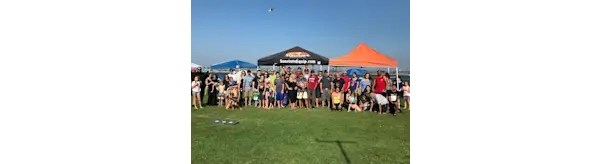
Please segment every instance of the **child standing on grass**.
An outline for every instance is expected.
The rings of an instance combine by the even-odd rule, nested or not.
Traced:
[[[270,92],[268,101],[269,105],[269,109],[273,109],[275,106],[275,102],[276,92],[274,88],[272,89],[273,88],[269,88],[269,90]]]
[[[202,102],[200,97],[201,91],[201,86],[200,88],[201,82],[200,80],[199,82],[199,76],[195,76],[193,81],[192,82],[191,86],[193,98],[193,104],[196,110],[197,108],[198,110],[198,106],[200,106],[200,108],[204,108],[202,106]],[[198,104],[200,105],[197,105]]]
[[[410,104],[410,88],[408,83],[410,82],[407,81],[403,83],[403,87],[402,87],[401,91],[403,91],[404,108],[404,109],[408,109],[408,107]]]
[[[223,104],[225,92],[225,86],[223,81],[221,80],[220,79],[218,86],[218,98],[219,102],[218,105],[219,107],[224,106]]]
[[[253,89],[253,96],[252,101],[253,99],[256,108],[260,107],[258,106],[259,104],[259,93],[257,89]]]

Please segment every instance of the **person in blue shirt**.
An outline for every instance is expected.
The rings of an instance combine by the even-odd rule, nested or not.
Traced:
[[[370,75],[367,73],[364,78],[360,80],[360,84],[361,92],[365,92],[365,89],[368,87],[366,86],[371,86],[371,82]]]
[[[244,92],[243,96],[245,101],[245,106],[249,105],[252,97],[253,95],[253,87],[254,83],[253,82],[254,76],[249,69],[247,72],[247,75],[243,77],[243,85]]]

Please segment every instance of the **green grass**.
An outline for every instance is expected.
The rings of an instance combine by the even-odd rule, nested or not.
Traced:
[[[206,107],[197,111],[191,108],[191,132],[192,136],[191,149],[192,164],[251,163],[261,164],[266,163],[304,164],[323,163],[354,163],[358,164],[367,163],[379,164],[388,163],[409,163],[410,157],[410,115],[408,111],[395,117],[390,115],[378,115],[374,113],[332,112],[327,109],[317,109],[313,111],[304,110],[295,112],[289,110],[289,108],[269,111],[252,107],[248,107],[241,111],[228,111],[218,107]],[[217,125],[209,123],[215,118],[222,119],[230,119],[240,121],[239,125]]]

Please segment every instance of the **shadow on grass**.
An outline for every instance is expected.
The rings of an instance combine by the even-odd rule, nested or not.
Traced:
[[[345,141],[335,140],[331,141],[321,140],[316,138],[314,139],[318,142],[327,143],[336,143],[340,149],[344,157],[347,164],[349,164],[351,163],[348,156],[343,147],[342,144],[355,144],[358,142],[352,141]]]

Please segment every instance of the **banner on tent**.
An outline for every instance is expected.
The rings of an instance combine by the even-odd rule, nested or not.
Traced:
[[[318,64],[322,63],[319,61],[317,62],[316,60],[312,60],[296,59],[280,59],[280,62],[278,63],[285,64],[315,64],[320,63]]]
[[[306,58],[311,56],[306,52],[289,52],[284,56],[292,58]]]

